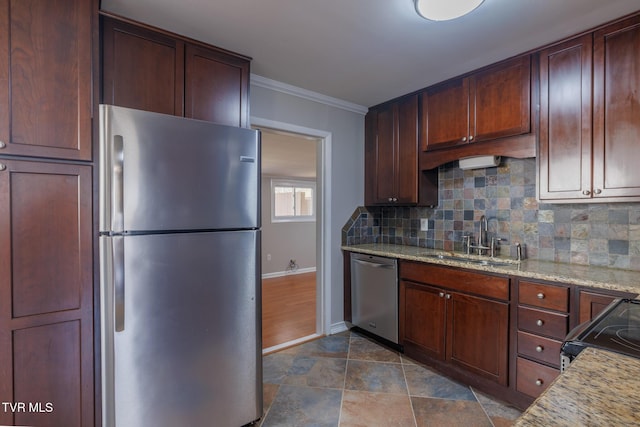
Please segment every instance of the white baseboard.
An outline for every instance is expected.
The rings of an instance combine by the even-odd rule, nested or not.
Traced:
[[[262,352],[263,355],[267,354],[299,344],[316,339],[322,336],[317,334],[313,334],[308,336],[307,336],[293,340],[288,342],[263,349]]]
[[[308,268],[301,268],[294,270],[289,270],[277,272],[262,274],[262,279],[281,277],[289,275],[301,274],[313,272],[316,272],[316,267],[310,267]]]
[[[349,328],[346,322],[342,321],[331,325],[329,333],[329,335],[332,335],[347,331]]]

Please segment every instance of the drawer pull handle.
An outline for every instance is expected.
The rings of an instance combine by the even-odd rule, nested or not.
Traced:
[[[542,300],[542,299],[546,298],[545,297],[544,293],[541,292],[537,294],[537,298]]]
[[[541,379],[537,379],[535,382],[536,385],[538,386],[542,386],[543,382]]]
[[[539,353],[543,352],[544,348],[542,346],[538,345],[535,349],[537,353],[538,352]]]
[[[536,322],[537,327],[538,326],[542,326],[544,325],[544,321],[540,319],[539,318]]]

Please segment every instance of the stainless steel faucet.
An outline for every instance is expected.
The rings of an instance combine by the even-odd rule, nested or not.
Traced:
[[[482,215],[480,219],[479,226],[478,241],[477,243],[479,247],[487,246],[488,221],[485,215]]]

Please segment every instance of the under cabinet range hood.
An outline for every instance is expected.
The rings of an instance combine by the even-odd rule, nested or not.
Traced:
[[[475,156],[473,157],[468,157],[459,159],[459,167],[464,170],[471,169],[475,169],[491,167],[495,167],[500,164],[501,156]]]

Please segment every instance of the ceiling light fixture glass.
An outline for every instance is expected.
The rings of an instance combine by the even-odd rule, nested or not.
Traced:
[[[460,17],[469,13],[481,5],[484,0],[414,0],[416,12],[425,19],[436,21],[444,21],[454,19]]]

